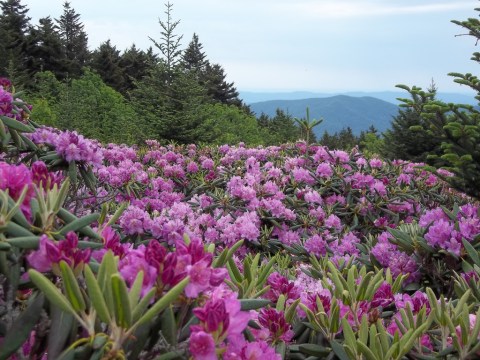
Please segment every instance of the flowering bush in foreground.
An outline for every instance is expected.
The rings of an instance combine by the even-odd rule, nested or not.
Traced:
[[[480,257],[478,252],[480,228],[478,203],[449,189],[436,175],[423,170],[420,164],[365,158],[354,149],[350,153],[302,143],[264,148],[247,148],[242,145],[213,147],[161,145],[152,139],[142,149],[113,144],[103,145],[73,132],[37,126],[28,117],[28,107],[2,86],[2,123],[0,165],[0,359],[173,359],[178,358],[219,359],[330,359],[475,358],[479,352]]]

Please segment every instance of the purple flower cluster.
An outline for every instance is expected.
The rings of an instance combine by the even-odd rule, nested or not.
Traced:
[[[459,257],[463,248],[462,238],[470,242],[480,233],[480,219],[478,215],[478,206],[470,204],[462,205],[454,219],[450,218],[440,207],[427,211],[419,218],[419,225],[426,229],[424,237],[428,244],[435,248],[443,249]]]

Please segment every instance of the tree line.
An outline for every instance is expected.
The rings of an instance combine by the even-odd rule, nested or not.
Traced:
[[[135,44],[122,52],[108,39],[92,51],[88,50],[88,37],[80,16],[68,1],[63,4],[63,13],[57,20],[48,16],[40,19],[37,24],[32,25],[27,6],[20,0],[0,1],[0,76],[11,78],[18,90],[25,90],[27,99],[33,104],[32,118],[40,123],[66,129],[73,129],[104,142],[140,143],[147,138],[154,138],[163,142],[217,144],[244,142],[251,145],[267,145],[295,141],[301,137],[301,131],[292,117],[284,114],[258,122],[248,106],[242,102],[233,82],[229,82],[222,66],[209,60],[198,37],[195,33],[187,47],[182,49],[183,36],[177,33],[179,21],[173,19],[173,5],[166,2],[164,20],[159,20],[160,30],[160,39],[150,38],[153,45],[146,50],[139,49]]]

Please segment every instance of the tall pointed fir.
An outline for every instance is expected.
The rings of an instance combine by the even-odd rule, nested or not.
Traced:
[[[63,6],[64,11],[60,18],[56,19],[59,29],[60,36],[63,44],[65,55],[65,67],[70,78],[76,78],[80,76],[83,68],[87,63],[90,57],[90,54],[88,48],[88,36],[84,30],[84,26],[80,19],[80,15],[71,7],[69,2],[66,1]]]
[[[25,63],[27,55],[25,50],[26,46],[26,37],[30,24],[29,22],[31,18],[27,16],[28,11],[27,5],[22,5],[21,0],[8,0],[4,1],[0,1],[0,7],[1,11],[0,20],[0,76],[8,76],[15,82],[17,86],[21,86],[27,79]]]
[[[158,57],[153,53],[153,49],[151,48],[146,52],[140,49],[137,49],[134,43],[130,48],[123,52],[120,59],[119,65],[121,68],[123,75],[123,83],[120,91],[123,95],[128,96],[128,92],[135,88],[135,83],[144,78],[156,65],[158,61]]]
[[[203,45],[199,41],[198,35],[194,32],[192,39],[187,48],[183,51],[182,58],[182,65],[185,70],[191,72],[198,74],[205,72],[208,63],[205,52],[203,50]]]
[[[103,81],[103,82],[117,91],[119,91],[123,88],[124,80],[124,75],[120,64],[121,60],[120,51],[117,50],[115,46],[111,45],[110,40],[103,43],[92,53],[90,65],[93,70],[99,74]]]
[[[199,38],[197,34],[194,34],[191,41],[188,46],[184,51],[182,57],[182,65],[185,71],[192,73],[198,80],[201,86],[205,87],[207,94],[214,102],[242,107],[242,102],[239,98],[239,94],[236,89],[233,82],[231,83],[227,82],[224,69],[218,64],[211,64],[203,50],[203,45],[199,42]]]
[[[31,50],[30,55],[34,58],[32,71],[36,73],[38,72],[49,71],[53,73],[58,80],[62,80],[66,78],[65,59],[65,54],[63,50],[63,46],[62,41],[58,32],[58,28],[50,17],[40,18],[38,25],[31,29],[29,36],[32,50]]]
[[[182,50],[180,41],[182,40],[183,36],[176,33],[180,20],[173,21],[172,16],[173,5],[169,2],[165,3],[166,9],[165,13],[167,17],[166,22],[159,19],[159,23],[162,29],[160,33],[161,34],[160,41],[157,41],[149,36],[149,38],[160,51],[162,55],[162,60],[164,63],[166,71],[169,73],[169,77],[168,81],[172,81],[173,74],[177,69],[177,65],[180,63]]]

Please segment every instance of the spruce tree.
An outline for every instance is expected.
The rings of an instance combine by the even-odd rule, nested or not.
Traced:
[[[207,90],[207,93],[214,101],[229,105],[234,105],[242,108],[242,102],[239,98],[239,94],[235,87],[233,82],[227,82],[225,72],[223,68],[218,64],[213,64],[208,63],[206,67],[204,78],[205,85]]]
[[[208,63],[205,52],[203,50],[203,45],[199,41],[198,35],[194,33],[191,41],[188,46],[184,51],[182,57],[182,64],[183,68],[187,71],[192,71],[198,74],[205,72],[206,67]]]
[[[167,17],[166,23],[159,19],[159,23],[161,27],[161,37],[159,42],[150,37],[149,38],[160,51],[162,55],[162,61],[164,62],[166,71],[169,72],[171,77],[177,66],[180,63],[182,50],[179,48],[182,46],[180,42],[184,35],[179,35],[175,32],[181,20],[174,21],[172,18],[172,13],[173,5],[168,1],[165,5],[166,9],[165,13]]]
[[[404,85],[398,85],[410,93],[412,99],[403,99],[404,106],[417,112],[426,121],[428,134],[437,139],[441,142],[441,155],[431,154],[430,159],[436,162],[436,166],[442,165],[453,172],[455,176],[449,180],[454,187],[476,198],[480,198],[480,111],[476,108],[469,105],[446,103],[436,100],[430,99],[424,104],[420,102],[418,95],[423,91],[416,87],[411,88]],[[480,102],[480,79],[469,73],[465,74],[459,73],[450,73],[456,83],[468,86],[477,92],[476,99]],[[453,20],[452,22],[469,31],[466,35],[473,36],[476,42],[480,41],[480,21],[474,17],[464,21]],[[480,64],[480,53],[475,52],[471,59]],[[475,10],[480,12],[480,7]]]
[[[90,64],[91,68],[100,75],[104,83],[111,87],[117,91],[123,90],[124,78],[123,71],[120,64],[121,60],[120,51],[117,50],[116,47],[111,45],[110,40],[108,40],[101,44],[92,54],[92,58]]]
[[[0,7],[2,12],[0,16],[0,76],[6,76],[11,78],[15,83],[17,87],[22,86],[27,79],[25,63],[27,56],[25,49],[27,40],[26,37],[30,24],[30,17],[26,16],[29,10],[26,6],[21,4],[21,0],[8,0],[4,1],[0,1]]]
[[[59,33],[63,44],[65,56],[65,67],[70,78],[77,78],[81,75],[82,69],[87,63],[90,57],[90,54],[88,48],[88,36],[84,30],[84,26],[80,19],[80,15],[71,7],[69,2],[66,1],[63,6],[64,7],[64,11],[60,18],[56,20],[59,29]]]
[[[50,17],[49,17],[39,19],[39,25],[31,29],[29,36],[31,47],[30,55],[33,59],[33,65],[30,70],[34,73],[46,71],[49,71],[53,73],[57,79],[61,80],[65,79],[67,75],[65,67],[65,55],[63,48],[62,41],[58,32],[58,28]]]
[[[136,48],[135,43],[128,49],[122,53],[119,64],[123,74],[123,83],[120,92],[125,95],[129,95],[127,93],[135,88],[135,83],[139,81],[146,76],[153,67],[157,65],[158,59],[153,53],[152,47],[146,52]]]

